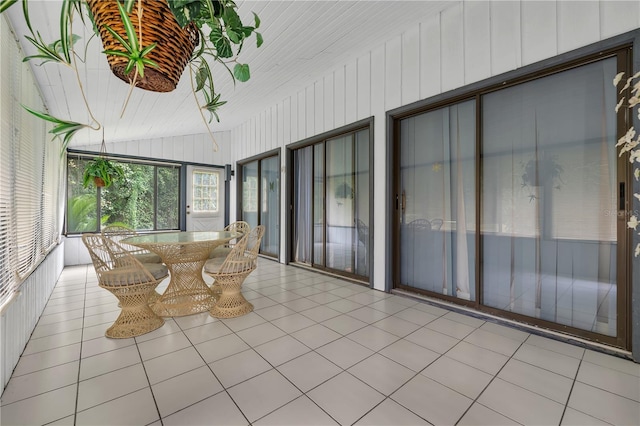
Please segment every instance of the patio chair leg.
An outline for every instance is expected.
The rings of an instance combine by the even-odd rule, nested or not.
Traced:
[[[218,318],[231,318],[241,316],[253,311],[254,307],[244,297],[241,292],[241,287],[245,277],[239,280],[237,276],[227,280],[221,277],[216,278],[215,284],[221,289],[218,299],[213,307],[209,311],[211,316]]]
[[[151,309],[149,305],[149,298],[153,293],[157,282],[152,285],[140,286],[123,286],[103,287],[112,292],[118,299],[122,308],[121,312],[113,325],[109,327],[105,333],[106,336],[112,338],[128,338],[138,336],[149,332],[161,327],[164,323],[164,319],[155,314]]]

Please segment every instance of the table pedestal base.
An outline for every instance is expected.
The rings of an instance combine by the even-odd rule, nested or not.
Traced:
[[[184,316],[209,311],[214,305],[217,298],[202,277],[202,269],[206,260],[200,260],[191,262],[183,262],[171,264],[167,263],[167,266],[170,272],[171,280],[165,291],[161,296],[150,308],[159,316],[167,317]]]

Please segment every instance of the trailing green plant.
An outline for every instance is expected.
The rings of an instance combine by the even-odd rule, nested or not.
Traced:
[[[168,5],[178,24],[183,28],[193,22],[200,33],[199,42],[191,57],[189,64],[192,87],[201,115],[212,138],[210,124],[214,117],[219,122],[218,109],[227,102],[221,99],[221,94],[216,91],[210,61],[221,63],[227,70],[233,81],[246,82],[250,77],[249,65],[237,60],[245,41],[254,33],[258,48],[263,44],[262,35],[256,31],[260,25],[260,20],[254,12],[253,26],[243,24],[237,12],[234,0],[169,0]],[[62,139],[63,151],[78,131],[87,128],[99,131],[102,126],[92,113],[84,90],[77,63],[81,58],[75,47],[80,38],[73,33],[73,24],[76,17],[86,26],[91,26],[95,33],[99,35],[94,18],[86,0],[62,0],[59,19],[60,27],[60,38],[51,42],[45,41],[38,30],[33,28],[29,13],[29,0],[21,0],[24,20],[31,35],[25,37],[37,50],[36,54],[25,57],[23,61],[40,60],[44,63],[55,63],[72,68],[90,118],[87,124],[55,117],[45,112],[39,112],[25,106],[26,110],[40,118],[52,122],[55,126],[51,133]],[[145,67],[157,67],[156,63],[148,58],[148,54],[157,47],[156,43],[145,40],[141,30],[137,34],[129,15],[135,10],[138,20],[144,20],[144,2],[140,0],[117,0],[118,12],[124,26],[126,38],[107,26],[106,28],[120,44],[119,48],[104,50],[103,54],[124,57],[127,61],[125,73],[136,70],[130,81],[132,90],[138,77],[144,78]],[[0,0],[0,14],[19,1],[17,0]],[[123,105],[123,113],[130,95],[131,90]],[[208,121],[205,115],[206,111],[209,115]]]
[[[99,156],[88,162],[85,167],[83,175],[83,187],[87,188],[89,186],[95,183],[96,178],[102,179],[104,183],[103,187],[108,187],[112,185],[113,181],[116,179],[124,178],[124,172],[121,166],[102,156]]]

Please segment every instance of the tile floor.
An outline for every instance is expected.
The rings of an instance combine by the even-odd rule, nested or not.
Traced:
[[[117,300],[98,286],[92,266],[66,267],[1,399],[0,420],[1,425],[336,425],[496,425],[509,424],[562,425],[640,424],[640,364],[545,338],[394,295],[388,294],[310,271],[261,259],[259,267],[245,283],[245,295],[255,305],[255,311],[238,319],[218,320],[203,314],[168,319],[162,328],[134,339],[115,340],[104,338],[104,331],[118,314]]]

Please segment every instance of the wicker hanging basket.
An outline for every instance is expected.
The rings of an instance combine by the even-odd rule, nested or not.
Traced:
[[[144,72],[144,78],[138,78],[135,86],[148,90],[158,92],[168,92],[175,89],[184,70],[199,39],[197,27],[192,23],[182,30],[168,6],[167,0],[143,0],[142,37],[143,47],[155,42],[157,46],[145,56],[158,64],[158,68],[146,66]],[[117,7],[116,0],[86,0],[92,13],[101,37],[104,50],[122,50],[121,44],[105,29],[106,24],[127,41],[127,36]],[[127,76],[124,71],[127,64],[127,59],[119,56],[107,55],[108,62],[113,73],[122,80],[128,83],[132,80],[136,71],[135,67]],[[136,3],[130,17],[137,34],[139,30]]]

